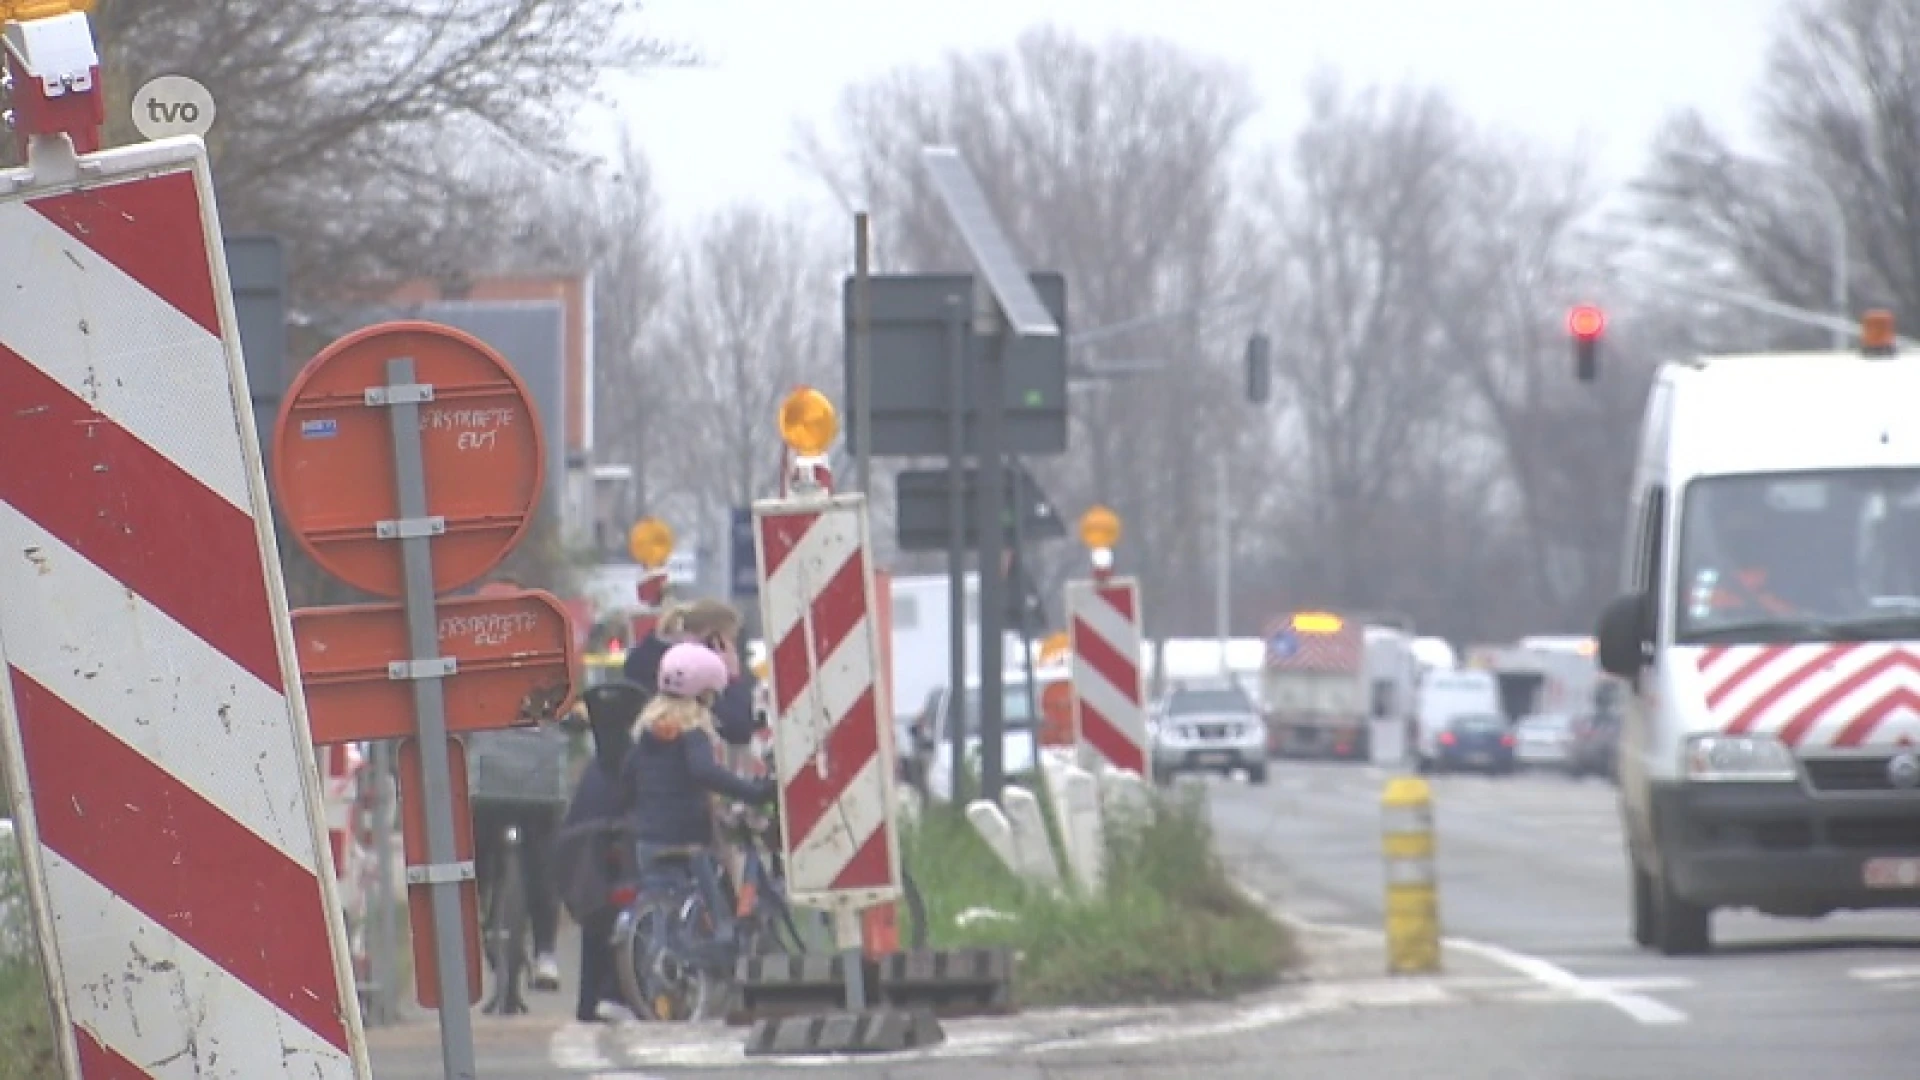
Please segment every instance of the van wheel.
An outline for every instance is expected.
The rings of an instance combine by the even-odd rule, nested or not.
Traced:
[[[1657,916],[1655,904],[1655,884],[1650,874],[1640,868],[1636,862],[1629,856],[1632,885],[1632,934],[1637,945],[1644,948],[1650,948],[1655,944]]]
[[[1265,785],[1268,781],[1268,766],[1263,763],[1249,767],[1247,771],[1248,778],[1250,785]]]
[[[1656,946],[1663,955],[1672,956],[1698,955],[1706,953],[1711,949],[1710,908],[1689,902],[1676,895],[1668,883],[1657,880],[1652,883],[1657,906]]]

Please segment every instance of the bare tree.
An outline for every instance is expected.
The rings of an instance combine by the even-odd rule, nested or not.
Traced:
[[[1412,88],[1347,93],[1333,76],[1322,73],[1308,90],[1309,118],[1284,165],[1265,178],[1259,212],[1277,326],[1275,369],[1298,426],[1297,452],[1306,460],[1309,497],[1299,541],[1308,545],[1314,574],[1340,603],[1384,607],[1395,552],[1381,548],[1395,502],[1410,493],[1408,470],[1421,455],[1433,453],[1453,431],[1454,378],[1427,317],[1431,282],[1449,272],[1458,207],[1454,180],[1468,132],[1464,121],[1440,93]]]
[[[770,494],[777,485],[781,446],[775,421],[780,399],[796,385],[830,386],[837,373],[837,286],[827,248],[800,217],[742,205],[721,210],[691,230],[672,265],[667,293],[649,344],[649,373],[661,435],[650,459],[652,491],[713,536],[724,536],[727,509]]]
[[[1695,113],[1677,115],[1660,138],[1644,185],[1646,218],[1685,248],[1729,265],[1739,285],[1803,307],[1824,311],[1830,307],[1833,229],[1844,230],[1851,282],[1848,307],[1891,306],[1909,320],[1920,318],[1920,4],[1909,0],[1797,0],[1775,36],[1759,107],[1760,148],[1752,153],[1737,149]],[[1745,346],[1801,346],[1821,341],[1823,331],[1748,319]]]
[[[456,240],[490,240],[492,223],[528,192],[527,179],[547,168],[578,169],[581,158],[571,148],[572,122],[582,104],[594,99],[602,72],[684,60],[682,52],[641,34],[633,0],[102,0],[93,16],[114,101],[109,114],[110,142],[129,138],[131,91],[159,73],[187,74],[208,87],[220,110],[210,141],[224,222],[230,230],[266,230],[288,237],[296,287],[312,282],[335,284],[368,275],[459,267],[467,252]]]
[[[1256,101],[1243,72],[1161,40],[1119,37],[1096,43],[1045,26],[1025,33],[1010,51],[950,55],[936,67],[901,70],[848,92],[834,136],[803,131],[799,157],[848,205],[872,209],[883,270],[952,270],[969,265],[924,176],[919,154],[925,144],[955,145],[973,168],[1030,266],[1066,274],[1070,325],[1087,329],[1162,312],[1202,309],[1072,353],[1076,362],[1155,360],[1169,369],[1165,375],[1132,379],[1074,397],[1076,451],[1065,460],[1029,462],[1069,517],[1095,499],[1113,506],[1127,521],[1129,540],[1122,559],[1155,567],[1146,610],[1157,628],[1210,623],[1209,550],[1205,545],[1211,455],[1253,419],[1227,411],[1238,383],[1217,312],[1206,312],[1228,286],[1231,158]]]

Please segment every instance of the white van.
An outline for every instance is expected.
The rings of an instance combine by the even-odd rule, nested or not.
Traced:
[[[1501,716],[1499,688],[1494,675],[1486,670],[1464,669],[1455,671],[1432,670],[1422,679],[1417,701],[1416,759],[1421,771],[1426,771],[1437,757],[1439,737],[1455,719],[1472,716]]]
[[[1920,582],[1920,356],[1825,353],[1718,357],[1662,367],[1650,392],[1635,471],[1622,572],[1626,593],[1607,607],[1598,629],[1602,667],[1631,684],[1618,751],[1618,768],[1629,847],[1635,939],[1672,956],[1711,948],[1710,915],[1717,908],[1749,908],[1780,916],[1817,917],[1836,910],[1920,906]]]

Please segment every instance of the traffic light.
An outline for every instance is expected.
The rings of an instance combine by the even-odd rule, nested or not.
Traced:
[[[1568,315],[1567,327],[1573,339],[1576,365],[1576,376],[1579,381],[1589,383],[1595,380],[1597,373],[1597,363],[1599,344],[1605,328],[1605,316],[1599,307],[1582,304],[1574,307]]]
[[[1247,376],[1247,395],[1250,402],[1257,405],[1266,403],[1270,396],[1270,341],[1264,333],[1255,333],[1248,341],[1246,352]]]

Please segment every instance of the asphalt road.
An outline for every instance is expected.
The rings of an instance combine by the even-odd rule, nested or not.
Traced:
[[[912,1080],[1163,1077],[1226,1080],[1336,1076],[1557,1080],[1776,1079],[1909,1080],[1920,1073],[1920,914],[1843,915],[1816,922],[1777,921],[1734,913],[1716,916],[1717,951],[1707,957],[1674,959],[1636,950],[1628,937],[1624,860],[1610,786],[1550,776],[1436,778],[1442,915],[1449,938],[1442,975],[1387,979],[1378,927],[1381,903],[1377,797],[1384,775],[1365,765],[1282,765],[1266,787],[1210,783],[1214,821],[1227,860],[1247,884],[1310,925],[1302,931],[1314,962],[1310,980],[1232,1006],[1115,1010],[948,1023],[948,1044],[927,1054],[879,1060],[776,1063],[743,1058],[739,1030],[584,1026],[567,1023],[558,998],[542,995],[542,1015],[507,1021],[477,1018],[483,1078],[582,1077],[597,1080],[758,1076],[777,1071]],[[431,1022],[372,1033],[380,1080],[434,1080],[442,1075]]]

